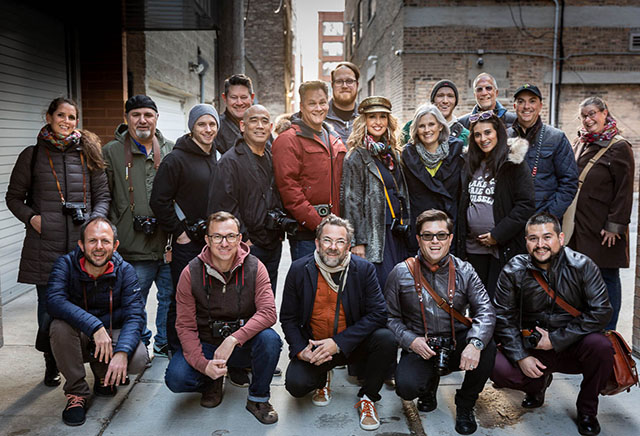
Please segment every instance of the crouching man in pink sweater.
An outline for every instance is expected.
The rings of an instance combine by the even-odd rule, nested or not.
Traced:
[[[228,366],[243,368],[251,366],[252,374],[246,407],[261,423],[270,424],[277,422],[279,416],[270,403],[270,385],[279,357],[282,345],[280,337],[271,327],[277,320],[274,297],[266,268],[256,257],[250,254],[249,248],[242,240],[238,219],[226,212],[217,212],[209,216],[207,223],[206,245],[198,256],[182,271],[177,288],[177,316],[176,327],[181,347],[172,357],[165,375],[165,383],[172,392],[202,392],[201,405],[212,409],[221,403],[223,395],[223,382]]]

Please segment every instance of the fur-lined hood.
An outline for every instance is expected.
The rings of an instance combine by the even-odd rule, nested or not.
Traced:
[[[517,165],[523,162],[529,147],[529,143],[526,139],[517,137],[507,139],[509,150],[507,161]]]

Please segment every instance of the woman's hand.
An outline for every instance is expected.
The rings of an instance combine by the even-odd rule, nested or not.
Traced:
[[[34,215],[30,220],[29,222],[32,227],[40,234],[41,234],[41,215]]]
[[[608,249],[609,248],[615,245],[616,239],[621,239],[620,235],[617,233],[610,232],[603,229],[602,229],[600,233],[603,238],[601,245],[603,245],[607,244]]]
[[[365,254],[365,245],[361,244],[362,245],[357,245],[351,248],[351,250],[352,254],[356,255],[365,259],[366,259]]]
[[[490,232],[487,233],[483,234],[482,234],[477,237],[478,242],[482,245],[489,247],[490,246],[497,245],[497,241],[493,238]]]

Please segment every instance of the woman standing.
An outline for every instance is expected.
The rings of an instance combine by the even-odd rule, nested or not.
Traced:
[[[424,211],[430,209],[437,209],[445,212],[455,221],[457,215],[458,201],[460,193],[460,172],[464,164],[462,152],[464,144],[462,140],[451,136],[448,125],[444,117],[436,106],[431,104],[425,104],[416,110],[411,125],[409,141],[402,151],[402,165],[410,194],[411,219],[412,229],[415,229],[416,218]],[[418,246],[415,238],[410,238],[410,252],[417,253]]]
[[[466,258],[474,267],[492,299],[494,294],[498,276],[502,268],[514,255],[526,252],[524,233],[524,228],[527,220],[535,211],[534,191],[531,172],[524,159],[528,146],[527,141],[520,138],[507,139],[506,128],[500,119],[492,112],[487,111],[471,115],[469,151],[466,156],[462,177],[460,209],[458,213],[457,250],[459,257]]]
[[[347,143],[349,150],[344,162],[341,189],[341,203],[343,208],[343,216],[351,222],[355,229],[353,253],[372,262],[376,267],[379,284],[383,288],[387,277],[393,267],[407,257],[407,244],[409,233],[409,215],[407,186],[400,166],[397,135],[398,122],[391,112],[391,102],[384,97],[372,96],[362,101],[358,109],[359,115],[354,122],[353,129]]]
[[[11,175],[6,195],[6,202],[9,209],[27,228],[21,256],[18,281],[36,285],[38,298],[38,334],[35,347],[44,353],[46,368],[44,382],[46,386],[56,386],[61,382],[54,358],[51,353],[48,329],[50,321],[46,311],[46,291],[49,274],[55,259],[75,248],[80,235],[80,226],[89,217],[107,214],[110,200],[99,138],[92,132],[76,130],[79,115],[76,103],[72,100],[60,97],[51,102],[46,113],[46,124],[39,132],[36,145],[28,147],[20,153]]]
[[[578,139],[574,145],[574,151],[577,157],[578,171],[582,179],[582,172],[585,167],[600,151],[604,151],[588,171],[578,195],[575,214],[575,227],[569,242],[569,247],[589,256],[598,266],[605,282],[614,313],[606,329],[615,329],[621,304],[621,286],[619,269],[629,267],[628,229],[632,207],[634,159],[631,144],[619,134],[616,121],[609,111],[605,102],[600,97],[590,97],[583,101],[579,107],[582,124]]]

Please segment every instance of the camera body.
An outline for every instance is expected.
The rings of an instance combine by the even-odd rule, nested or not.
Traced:
[[[133,221],[133,226],[135,231],[144,233],[146,235],[153,235],[157,228],[157,220],[155,217],[147,216],[134,216]]]
[[[313,205],[314,208],[320,217],[324,217],[329,215],[331,212],[331,205],[327,204],[320,204],[318,205]]]
[[[265,227],[267,230],[284,231],[288,234],[292,236],[296,234],[298,227],[297,221],[294,219],[288,218],[285,212],[279,209],[273,209],[267,211],[265,219]]]
[[[240,319],[233,321],[210,321],[210,327],[214,338],[220,338],[225,339],[233,333],[245,325],[245,320]]]
[[[78,225],[83,224],[87,220],[86,213],[87,209],[85,203],[81,202],[67,202],[62,203],[63,214],[71,216],[73,223]]]
[[[436,354],[433,358],[435,359],[434,363],[437,372],[439,376],[448,375],[451,371],[449,368],[449,362],[450,356],[453,351],[453,342],[451,338],[437,336],[427,337],[427,344]]]
[[[187,225],[186,231],[189,237],[192,241],[199,241],[204,239],[207,230],[206,225],[206,221],[202,219],[198,219],[195,223],[191,225]]]
[[[537,319],[533,328],[522,329],[523,345],[526,349],[535,349],[537,346],[542,336],[543,335],[534,328],[540,326],[540,323]]]
[[[401,219],[395,217],[392,222],[390,230],[396,236],[401,237],[408,238],[410,234],[410,224],[402,224]]]

